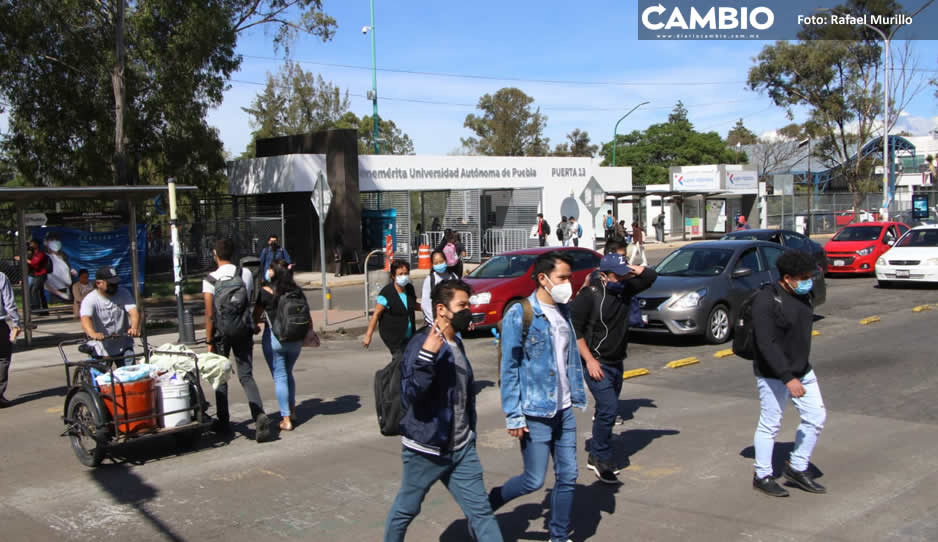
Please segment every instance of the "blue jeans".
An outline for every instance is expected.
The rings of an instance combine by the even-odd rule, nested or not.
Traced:
[[[590,444],[590,451],[596,460],[614,468],[611,444],[612,431],[618,410],[618,401],[622,386],[623,363],[611,364],[600,363],[604,376],[602,380],[596,381],[584,370],[586,382],[595,400],[595,415],[592,428],[592,436]]]
[[[282,417],[288,417],[295,406],[295,385],[293,370],[302,348],[302,341],[280,343],[268,326],[265,326],[262,342],[263,352],[274,381],[276,395]]]
[[[816,376],[813,370],[800,379],[806,394],[799,398],[792,398],[787,387],[781,380],[757,377],[757,384],[760,395],[761,413],[754,438],[755,458],[755,473],[757,477],[762,478],[773,475],[772,459],[775,439],[781,427],[784,410],[790,398],[801,415],[801,422],[797,429],[794,449],[791,454],[789,463],[792,469],[802,472],[808,468],[811,455],[826,420],[826,413]]]
[[[493,491],[492,505],[494,510],[515,498],[534,492],[544,485],[548,464],[548,457],[554,456],[555,486],[551,495],[551,506],[552,516],[548,526],[551,540],[567,541],[569,535],[575,487],[577,477],[576,446],[577,433],[575,416],[572,407],[558,412],[553,418],[525,417],[528,431],[520,442],[525,471],[520,475],[509,480],[501,487]],[[478,540],[486,540],[480,536]]]
[[[404,446],[402,454],[403,468],[401,488],[390,510],[386,523],[384,542],[403,541],[409,525],[420,511],[422,502],[430,487],[438,480],[442,481],[462,510],[478,540],[499,542],[503,540],[485,491],[482,468],[473,439],[463,448],[437,456],[419,453]]]

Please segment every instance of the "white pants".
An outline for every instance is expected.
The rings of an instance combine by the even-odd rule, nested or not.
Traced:
[[[757,377],[757,386],[760,394],[761,412],[754,438],[755,458],[755,473],[757,477],[762,478],[773,475],[772,459],[775,439],[781,427],[785,407],[790,398],[801,415],[801,422],[797,429],[795,443],[789,462],[792,469],[802,472],[808,468],[810,458],[826,419],[826,412],[816,376],[813,370],[800,379],[806,393],[801,398],[792,398],[786,385],[781,380]]]
[[[644,249],[644,243],[634,243],[630,245],[631,255],[629,258],[629,263],[632,265],[639,265],[646,266],[648,265]]]

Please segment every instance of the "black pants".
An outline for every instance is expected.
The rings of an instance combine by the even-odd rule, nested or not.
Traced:
[[[253,359],[253,337],[247,336],[246,338],[236,341],[229,342],[228,340],[219,338],[215,340],[216,353],[223,356],[228,357],[233,351],[234,355],[235,366],[240,383],[247,397],[251,412],[252,419],[256,420],[259,415],[264,414],[262,399],[252,373]],[[215,391],[216,403],[216,416],[221,423],[229,423],[230,419],[228,399],[228,385],[226,381]]]
[[[611,440],[613,428],[618,410],[618,402],[623,382],[623,363],[608,364],[600,362],[605,377],[599,381],[595,381],[589,374],[585,374],[585,380],[595,400],[595,414],[592,429],[592,437],[590,443],[590,453],[599,461],[608,465],[614,466]]]
[[[9,339],[10,330],[5,321],[0,320],[0,398],[3,398],[8,382],[9,367],[11,362],[12,352],[12,344]]]
[[[546,236],[539,236],[539,246],[542,247],[546,246]]]
[[[49,307],[45,295],[45,285],[47,278],[47,274],[32,276],[32,280],[29,286],[30,308],[34,310],[41,308],[46,309]]]

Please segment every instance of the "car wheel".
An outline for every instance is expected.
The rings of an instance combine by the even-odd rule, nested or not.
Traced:
[[[707,325],[705,331],[706,340],[712,344],[722,344],[728,340],[731,332],[729,309],[724,305],[718,303],[711,311],[707,321]]]

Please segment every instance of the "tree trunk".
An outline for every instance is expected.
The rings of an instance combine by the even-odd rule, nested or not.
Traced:
[[[115,102],[115,136],[114,141],[115,149],[113,161],[114,177],[114,185],[120,185],[126,184],[126,159],[124,147],[124,117],[126,105],[126,91],[124,81],[125,59],[124,37],[125,27],[124,23],[125,7],[125,0],[116,0],[114,17],[115,25],[116,46],[115,64],[112,70],[111,76]]]

